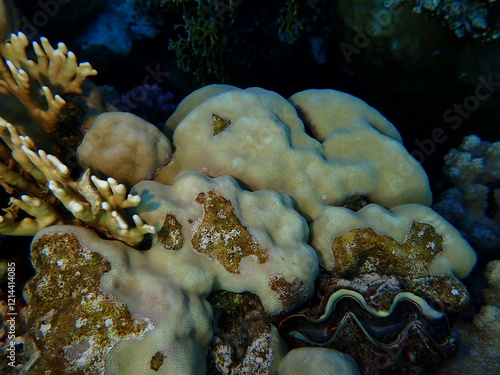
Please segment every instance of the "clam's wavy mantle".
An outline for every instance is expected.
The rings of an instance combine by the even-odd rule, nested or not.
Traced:
[[[424,299],[408,292],[402,292],[396,295],[389,310],[378,310],[369,305],[361,294],[352,290],[340,289],[330,296],[323,314],[319,317],[314,317],[305,312],[298,312],[281,319],[278,324],[278,329],[288,345],[292,348],[307,346],[332,348],[351,355],[359,365],[361,372],[371,374],[394,373],[419,374],[422,366],[427,366],[437,363],[454,352],[457,346],[457,341],[451,334],[446,315],[433,309]]]

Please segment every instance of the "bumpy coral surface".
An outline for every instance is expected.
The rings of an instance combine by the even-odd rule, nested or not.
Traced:
[[[318,269],[316,253],[307,244],[307,224],[293,208],[290,198],[268,190],[254,193],[241,190],[231,177],[212,179],[193,172],[181,175],[171,187],[146,180],[133,189],[143,198],[144,206],[137,208],[144,218],[158,229],[150,249],[142,253],[119,242],[101,240],[85,228],[52,226],[47,232],[40,232],[32,247],[38,257],[33,261],[38,273],[28,288],[28,297],[38,309],[31,316],[30,330],[40,357],[33,365],[33,370],[50,367],[61,358],[60,373],[69,373],[76,369],[91,373],[103,371],[107,373],[147,373],[148,368],[167,374],[196,374],[204,369],[203,353],[212,337],[210,307],[205,299],[211,291],[221,289],[234,292],[250,291],[259,296],[267,313],[272,314],[289,310],[311,294]],[[127,354],[134,346],[135,357],[126,359]],[[56,311],[56,305],[65,307]],[[60,345],[50,340],[59,340]]]
[[[34,339],[35,351],[33,359],[40,358],[25,366],[32,371],[41,371],[54,368],[56,362],[59,373],[68,374],[78,372],[88,374],[100,373],[161,374],[192,374],[202,372],[206,365],[197,360],[212,337],[211,324],[211,307],[202,297],[208,295],[211,283],[209,274],[198,269],[190,276],[188,289],[184,289],[150,264],[156,262],[154,249],[146,253],[141,253],[119,242],[101,240],[90,230],[79,227],[54,227],[36,237],[33,248],[40,253],[41,263],[35,263],[38,273],[28,287],[29,300],[38,308],[30,313],[30,333]]]
[[[324,348],[299,348],[290,351],[284,359],[280,366],[278,374],[283,375],[295,375],[303,374],[313,368],[321,374],[332,374],[355,375],[360,374],[353,359],[347,355],[332,349]]]
[[[13,198],[0,219],[0,232],[15,235],[36,235],[31,248],[36,275],[26,288],[29,307],[26,352],[32,357],[18,366],[28,373],[89,374],[188,374],[249,372],[279,374],[338,371],[352,375],[370,368],[363,357],[375,350],[385,369],[403,369],[410,357],[418,361],[411,369],[416,373],[437,359],[451,355],[455,342],[441,326],[447,312],[461,311],[468,301],[468,292],[458,279],[468,275],[475,262],[475,253],[452,226],[428,207],[432,196],[422,167],[408,154],[395,127],[368,104],[348,94],[332,90],[306,90],[287,99],[265,89],[215,85],[202,88],[186,98],[167,122],[164,136],[154,126],[128,113],[106,113],[92,119],[109,105],[93,106],[86,78],[95,73],[89,64],[79,64],[63,44],[54,49],[46,40],[33,46],[37,61],[27,59],[28,39],[20,33],[0,49],[5,61],[0,67],[1,95],[19,99],[16,110],[25,114],[16,121],[0,119],[1,152],[0,181]],[[85,136],[78,150],[79,163],[68,168],[62,156],[75,155],[79,137],[65,154],[55,134],[62,130],[64,113]],[[53,94],[57,88],[83,102],[82,116],[72,115],[64,98]],[[293,311],[306,305],[305,311],[324,311],[322,318],[312,318],[305,326]],[[296,349],[288,353],[281,336],[294,333]],[[323,337],[333,337],[332,348],[301,348],[325,345]],[[341,352],[351,347],[360,349],[350,357]],[[41,150],[46,144],[54,155]],[[207,358],[215,361],[207,367]]]
[[[112,177],[121,182],[131,186],[143,180],[152,178],[157,169],[166,164],[171,156],[171,148],[169,140],[154,126],[141,118],[130,113],[122,112],[111,112],[98,115],[90,127],[77,150],[77,156],[82,167],[89,168],[101,177]]]
[[[318,270],[316,252],[308,244],[308,228],[304,219],[294,210],[292,201],[289,197],[270,191],[247,192],[241,189],[233,179],[226,176],[212,179],[200,173],[186,172],[178,176],[173,185],[167,186],[156,182],[144,181],[134,187],[133,192],[141,197],[144,205],[136,209],[142,218],[159,230],[158,239],[162,234],[170,237],[173,243],[182,242],[183,246],[174,251],[170,250],[165,256],[177,258],[181,257],[186,264],[198,264],[214,273],[214,288],[237,292],[250,291],[259,296],[267,312],[274,314],[290,308],[312,293],[314,280]],[[163,243],[169,240],[161,239]]]
[[[435,273],[460,277],[464,277],[471,271],[476,259],[474,251],[452,226],[430,208],[420,205],[402,205],[388,211],[375,204],[371,204],[356,212],[345,208],[329,207],[313,222],[313,244],[321,255],[322,264],[329,270],[342,275],[362,266],[366,259],[372,258],[373,267],[390,274],[417,274],[431,270]]]
[[[186,169],[205,173],[210,176],[231,175],[253,190],[270,189],[290,195],[294,198],[300,212],[309,218],[315,218],[325,205],[340,205],[353,194],[365,194],[373,201],[390,207],[409,202],[430,204],[430,194],[427,179],[421,167],[405,150],[396,130],[382,115],[362,101],[347,94],[332,90],[309,90],[294,95],[287,101],[275,93],[257,88],[243,90],[229,86],[208,86],[186,98],[180,106],[178,116],[174,115],[167,123],[167,128],[174,129],[173,141],[177,148],[171,163],[160,171],[154,180],[170,184],[179,172]],[[306,123],[317,135],[318,140],[307,135],[300,114],[304,116]],[[318,107],[324,108],[316,115]],[[225,125],[221,127],[221,118]]]

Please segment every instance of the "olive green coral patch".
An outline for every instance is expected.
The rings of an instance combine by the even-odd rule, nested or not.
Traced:
[[[191,241],[193,248],[199,252],[204,254],[220,263],[226,270],[232,273],[239,273],[239,266],[242,258],[248,256],[255,256],[260,264],[265,263],[268,259],[268,253],[266,249],[261,248],[251,235],[246,227],[240,222],[235,213],[231,202],[213,191],[199,193],[195,201],[204,206],[204,216],[195,233]]]
[[[157,232],[158,238],[158,244],[164,248],[168,250],[177,250],[181,249],[184,243],[184,239],[182,233],[182,228],[181,224],[177,221],[176,217],[172,215],[167,215],[161,229]]]
[[[213,128],[214,128],[213,133],[214,136],[217,135],[223,131],[229,126],[231,125],[231,120],[227,119],[224,118],[215,114],[212,114]]]
[[[443,250],[442,245],[443,239],[430,224],[414,222],[404,242],[400,243],[389,236],[379,234],[370,228],[360,228],[354,229],[341,236],[335,238],[331,249],[335,257],[335,266],[332,272],[341,275],[347,275],[358,271],[375,272],[383,274],[391,274],[403,276],[410,275],[429,274],[428,267],[437,254]]]
[[[156,352],[154,356],[151,358],[150,367],[152,370],[157,371],[158,371],[163,364],[165,357],[164,355],[159,352]]]
[[[85,248],[74,234],[70,233],[43,234],[32,246],[32,262],[37,271],[35,276],[26,286],[30,302],[37,309],[31,309],[28,327],[29,332],[39,353],[39,357],[30,370],[34,373],[49,368],[56,374],[82,374],[101,373],[104,367],[104,358],[116,342],[138,337],[148,329],[147,323],[138,321],[133,318],[124,304],[104,293],[99,288],[101,276],[110,270],[110,265],[102,256]]]

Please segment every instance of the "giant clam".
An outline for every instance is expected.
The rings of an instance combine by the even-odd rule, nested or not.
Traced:
[[[281,319],[278,323],[278,330],[290,348],[309,346],[318,346],[332,348],[351,355],[356,361],[361,371],[366,374],[424,374],[427,368],[439,362],[455,352],[457,345],[456,339],[451,335],[446,316],[442,313],[435,310],[423,299],[410,292],[399,292],[394,298],[389,310],[379,310],[369,305],[361,294],[351,290],[341,289],[331,294],[321,316],[314,316],[311,308],[307,308]]]

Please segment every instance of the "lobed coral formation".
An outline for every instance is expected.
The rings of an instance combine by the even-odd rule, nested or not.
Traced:
[[[149,374],[190,374],[207,372],[206,358],[217,357],[216,372],[235,373],[251,368],[250,359],[258,355],[262,366],[251,370],[282,374],[312,366],[354,374],[359,372],[352,358],[331,348],[298,348],[288,352],[275,325],[300,305],[313,304],[315,291],[324,292],[315,282],[318,274],[331,278],[344,277],[351,287],[330,288],[318,304],[334,321],[340,317],[330,308],[338,300],[359,302],[351,313],[377,325],[381,315],[353,285],[361,279],[371,287],[381,279],[403,278],[399,292],[389,291],[386,299],[394,311],[403,297],[425,317],[407,322],[402,339],[394,340],[394,348],[380,351],[380,358],[408,355],[430,341],[421,327],[426,318],[437,320],[448,312],[463,309],[469,295],[458,279],[467,276],[475,262],[475,253],[451,225],[428,207],[432,198],[425,172],[403,147],[399,133],[389,121],[359,98],[333,90],[306,90],[287,99],[260,88],[241,89],[223,84],[204,87],[186,98],[167,122],[165,132],[172,137],[172,143],[153,125],[133,115],[121,112],[103,113],[89,121],[78,118],[84,138],[73,147],[79,161],[71,171],[58,157],[36,148],[58,142],[51,134],[60,128],[59,115],[65,104],[48,89],[43,89],[45,101],[26,100],[20,104],[29,115],[26,122],[4,121],[0,128],[6,154],[0,177],[11,195],[17,195],[0,220],[0,232],[16,235],[36,235],[31,248],[36,277],[27,285],[29,362],[23,364],[24,371],[39,373],[56,368],[58,373]],[[76,94],[85,96],[86,75],[95,73],[86,65],[76,65],[76,58],[62,46],[53,51],[45,40],[43,50],[36,44],[37,62],[27,59],[25,37],[19,35],[3,49],[18,53],[18,61],[30,74],[12,68],[4,73],[6,82],[22,84],[41,67],[59,69],[60,63],[73,69],[58,81],[62,86],[75,88]],[[371,336],[358,334],[371,325],[348,325],[338,331],[356,333],[362,353],[369,352]],[[445,342],[443,351],[431,344],[422,348],[442,357],[451,354]],[[214,293],[237,293],[233,299],[214,298]],[[252,325],[241,329],[245,316],[256,318]],[[340,350],[345,351],[348,340],[340,334]],[[312,347],[324,344],[310,339]],[[246,339],[233,335],[241,330]],[[435,311],[426,300],[442,309]]]
[[[339,374],[348,375],[357,375],[359,372],[355,365],[354,360],[346,354],[327,348],[300,348],[290,351],[284,359],[280,366],[278,374],[283,375],[289,374],[290,375],[307,373],[311,369],[315,369],[319,373],[327,375]]]
[[[28,286],[28,296],[37,308],[30,316],[30,333],[34,337],[38,359],[30,371],[52,366],[55,358],[63,358],[59,373],[71,373],[77,369],[89,374],[105,370],[109,373],[144,373],[155,366],[158,373],[192,374],[204,371],[203,353],[212,336],[210,305],[204,300],[210,292],[221,289],[234,292],[251,291],[260,298],[267,313],[275,314],[297,304],[311,294],[318,267],[315,251],[306,244],[307,232],[305,222],[291,207],[291,199],[273,192],[245,192],[229,176],[212,179],[192,172],[179,177],[171,187],[145,180],[133,188],[143,199],[144,205],[138,212],[158,230],[152,245],[146,252],[140,252],[121,243],[99,239],[95,234],[84,228],[54,226],[38,233],[32,248],[40,257],[33,260],[38,273]],[[54,310],[54,303],[67,307]],[[57,337],[61,345],[48,341]],[[131,350],[138,354],[126,359]],[[107,348],[107,352],[95,351],[100,348]],[[216,200],[208,206],[206,200]],[[256,249],[262,256],[254,256]],[[69,277],[77,272],[78,278]],[[214,216],[225,219],[214,220]]]
[[[160,171],[155,179],[163,183],[171,183],[179,172],[186,169],[205,173],[210,176],[231,175],[253,190],[269,189],[284,193],[293,197],[300,212],[308,218],[315,218],[326,205],[340,205],[354,194],[365,194],[373,201],[392,207],[399,204],[411,202],[430,204],[430,193],[426,177],[418,163],[407,154],[394,127],[379,113],[360,100],[349,95],[331,90],[309,90],[294,95],[287,101],[275,93],[257,88],[243,90],[229,86],[207,86],[190,95],[180,104],[178,112],[167,121],[166,127],[174,132],[173,141],[177,148],[173,161]],[[318,139],[312,138],[305,133],[304,124],[299,114],[303,114],[304,121]],[[214,132],[214,127],[219,125],[217,118],[223,118],[227,126],[221,131]],[[320,115],[312,115],[321,105],[323,109]],[[197,153],[193,155],[191,148],[197,148]],[[331,118],[337,118],[339,122],[332,122]]]
[[[404,281],[406,290],[414,292],[437,304],[443,304],[449,312],[463,309],[469,301],[469,295],[465,288],[457,279],[464,277],[471,271],[477,256],[467,243],[452,226],[428,207],[416,205],[402,205],[388,211],[375,204],[370,204],[356,212],[340,207],[328,207],[312,224],[312,245],[318,252],[321,264],[334,276],[348,278],[352,276],[361,277],[365,275],[390,275]]]

